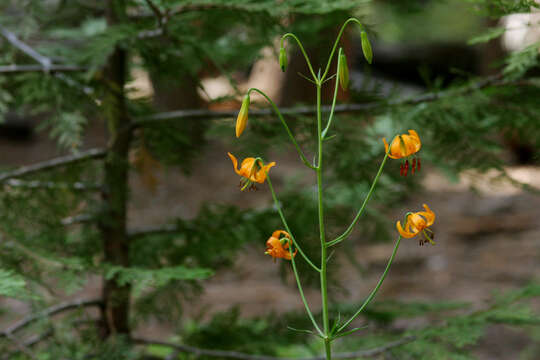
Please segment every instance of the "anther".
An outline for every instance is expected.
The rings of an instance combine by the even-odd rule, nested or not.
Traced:
[[[409,163],[407,159],[405,162],[404,169],[404,175],[406,178],[408,171],[409,167]]]
[[[420,171],[421,167],[420,159],[418,156],[417,167],[417,171]]]
[[[400,164],[400,176],[404,176],[404,168],[403,164]]]
[[[415,172],[416,166],[417,161],[415,157],[412,161],[412,174],[416,173]]]

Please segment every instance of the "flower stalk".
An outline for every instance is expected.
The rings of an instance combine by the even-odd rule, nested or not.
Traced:
[[[285,230],[276,230],[267,241],[266,254],[272,256],[275,262],[277,258],[290,261],[301,299],[316,332],[305,330],[302,331],[319,336],[323,341],[327,360],[332,358],[332,340],[348,335],[363,328],[348,329],[349,325],[356,319],[375,297],[382,285],[396,256],[402,237],[409,238],[421,234],[425,237],[420,243],[428,242],[432,243],[433,231],[429,228],[435,220],[435,214],[424,204],[426,211],[414,213],[408,212],[403,226],[398,221],[396,227],[400,235],[397,240],[386,267],[377,284],[353,316],[343,323],[338,319],[330,327],[327,267],[330,257],[327,252],[329,248],[345,240],[349,237],[364,211],[376,187],[388,158],[406,160],[401,170],[402,175],[411,158],[412,172],[420,170],[420,158],[415,154],[420,150],[421,144],[418,134],[413,129],[406,134],[395,136],[389,145],[384,138],[385,154],[377,173],[363,202],[351,223],[343,233],[331,241],[327,241],[325,228],[323,179],[324,169],[323,144],[333,122],[339,85],[346,91],[349,83],[347,59],[341,47],[338,51],[338,59],[336,73],[327,77],[334,54],[347,23],[356,22],[361,28],[361,43],[365,59],[371,64],[373,54],[367,35],[361,23],[355,17],[346,21],[341,28],[331,51],[324,72],[320,70],[316,74],[300,41],[294,34],[288,33],[282,36],[279,57],[279,63],[282,70],[286,71],[287,61],[284,45],[285,39],[290,38],[296,41],[307,63],[312,79],[308,79],[316,86],[316,107],[317,139],[316,158],[313,163],[309,162],[275,103],[262,91],[256,88],[250,88],[245,96],[236,125],[237,137],[244,131],[247,120],[247,110],[250,92],[256,91],[268,101],[281,122],[304,165],[315,171],[317,184],[317,197],[320,249],[320,266],[316,265],[302,249],[288,224],[268,173],[274,162],[264,164],[261,158],[246,158],[238,170],[236,158],[229,153],[236,172],[244,178],[246,182],[242,189],[253,182],[267,182],[276,208]],[[296,264],[297,252],[308,263],[313,270],[319,273],[322,308],[322,326],[317,322],[305,297]],[[335,86],[330,113],[323,129],[321,89],[324,83],[335,77]]]

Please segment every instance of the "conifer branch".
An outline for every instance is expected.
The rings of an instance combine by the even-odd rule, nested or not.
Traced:
[[[17,350],[12,351],[8,353],[2,357],[2,360],[7,360],[11,359],[18,353],[22,351],[22,349],[20,348],[28,349],[35,345],[51,336],[54,332],[53,328],[49,329],[45,332],[44,333],[33,336],[19,345]]]
[[[101,189],[101,187],[99,184],[95,184],[80,182],[65,183],[61,182],[45,181],[27,181],[16,179],[9,179],[4,182],[5,185],[12,187],[34,189],[68,189],[80,191],[97,191]]]
[[[228,358],[243,360],[324,360],[327,358],[324,355],[320,356],[305,358],[290,358],[248,354],[235,351],[229,351],[205,349],[191,346],[178,344],[156,340],[152,340],[141,338],[134,338],[133,341],[138,344],[147,345],[159,345],[172,348],[180,352],[190,353],[196,356],[204,356]],[[414,341],[416,338],[413,336],[407,336],[400,339],[372,349],[332,354],[332,357],[336,359],[353,359],[363,357],[374,357],[392,349]]]
[[[502,74],[489,77],[459,88],[438,92],[429,93],[407,99],[386,102],[380,101],[358,104],[341,104],[335,106],[334,113],[352,113],[359,112],[392,106],[398,106],[415,105],[439,100],[448,97],[465,95],[470,93],[490,86],[515,85],[530,85],[532,82],[521,80],[510,80],[504,79]],[[133,123],[133,127],[143,127],[170,121],[186,119],[215,119],[236,117],[239,110],[219,111],[215,111],[203,109],[190,109],[158,113],[143,117]],[[317,109],[313,106],[296,107],[284,108],[280,110],[283,115],[314,115]],[[250,117],[264,117],[272,115],[272,109],[268,108],[266,109],[250,109],[249,113]],[[327,113],[331,111],[331,106],[321,106],[322,113]]]
[[[6,172],[0,173],[0,183],[7,181],[5,180],[21,177],[45,170],[49,170],[54,168],[71,164],[87,160],[102,158],[106,155],[107,149],[97,148],[92,149],[75,154],[54,158],[53,159],[30,165],[22,166],[15,170]]]
[[[96,299],[84,300],[79,299],[74,301],[62,303],[45,309],[39,312],[28,316],[19,321],[0,332],[0,338],[12,336],[12,335],[42,318],[49,317],[53,316],[60,313],[71,310],[86,307],[101,307],[103,304],[100,299]]]
[[[18,341],[17,337],[16,339],[12,334],[7,334],[4,336],[14,344],[18,351],[23,353],[30,358],[34,360],[38,360],[35,354],[26,346]]]
[[[77,224],[89,223],[94,221],[96,220],[96,216],[91,214],[79,214],[81,215],[71,216],[62,219],[61,222],[62,225],[67,226]]]
[[[31,47],[25,43],[19,40],[17,36],[12,32],[1,26],[0,27],[0,34],[6,38],[12,45],[36,61],[41,64],[42,70],[45,72],[49,72],[52,65],[52,60],[49,58],[42,55]]]
[[[154,14],[157,19],[159,27],[160,25],[160,28],[163,24],[163,15],[158,7],[150,0],[145,0],[145,1]]]
[[[12,64],[10,65],[0,66],[0,73],[10,73],[33,72],[78,72],[86,70],[86,68],[81,66],[73,65],[50,65],[49,67],[45,67],[41,65],[22,65]]]

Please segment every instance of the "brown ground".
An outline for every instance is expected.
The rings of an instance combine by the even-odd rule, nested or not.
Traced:
[[[540,196],[525,192],[505,183],[491,184],[488,175],[465,174],[458,184],[451,184],[435,172],[426,167],[424,180],[425,190],[395,210],[397,216],[409,210],[418,211],[424,201],[437,213],[436,227],[437,245],[420,247],[415,240],[404,240],[391,271],[378,296],[379,299],[442,301],[455,300],[471,302],[481,307],[494,291],[516,288],[534,279],[538,280],[540,273],[538,258],[540,251]],[[226,150],[215,144],[207,148],[201,164],[212,164],[212,175],[206,166],[197,167],[192,177],[186,178],[174,169],[160,170],[159,181],[155,194],[144,188],[136,175],[132,178],[133,199],[130,209],[130,224],[133,228],[164,222],[165,218],[193,216],[202,202],[217,200],[253,208],[270,202],[270,193],[265,190],[254,193],[240,193],[236,187],[238,180],[226,155]],[[279,279],[278,268],[263,252],[265,238],[261,240],[261,248],[249,249],[241,253],[233,269],[221,272],[205,283],[205,292],[195,303],[186,305],[186,313],[198,313],[203,307],[217,312],[239,304],[244,317],[303,308],[294,286],[285,286]],[[357,242],[356,258],[368,271],[362,276],[345,260],[341,269],[341,275],[349,292],[344,301],[361,301],[376,283],[392,250],[393,244],[365,244],[352,236],[349,241]],[[514,359],[525,342],[523,335],[501,327],[492,327],[477,354],[480,359]],[[0,160],[4,166],[33,162],[51,157],[57,151],[45,139],[23,145],[0,141]],[[540,167],[512,167],[507,170],[517,179],[540,188]],[[297,169],[296,155],[286,156],[282,154],[274,173],[279,176]],[[155,338],[166,336],[170,327],[154,322],[137,331]],[[71,297],[93,297],[98,295],[100,286],[98,280],[92,280],[84,291]],[[8,323],[28,311],[27,307],[10,300],[14,313],[4,318],[1,323]],[[317,291],[307,290],[308,301],[317,309],[320,303]],[[478,191],[469,190],[474,183]],[[397,327],[404,327],[406,323],[397,323]]]

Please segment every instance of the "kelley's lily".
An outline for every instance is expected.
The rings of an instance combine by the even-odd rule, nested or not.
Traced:
[[[406,218],[405,226],[403,228],[400,221],[397,221],[396,226],[398,231],[403,237],[407,238],[411,238],[420,234],[424,236],[420,241],[420,246],[427,242],[433,245],[436,243],[433,241],[434,235],[433,231],[429,228],[434,222],[436,217],[434,212],[425,204],[423,204],[425,211],[423,211],[412,213],[407,213]]]
[[[416,154],[421,149],[421,142],[416,130],[408,130],[408,134],[400,134],[395,137],[389,146],[385,138],[383,140],[385,147],[385,152],[387,152],[389,157],[393,159],[401,159],[406,158],[405,162],[400,165],[400,174],[406,177],[409,169],[409,157]],[[412,175],[416,171],[420,171],[421,167],[420,157],[415,156],[412,160]]]
[[[271,167],[275,166],[275,161],[265,165],[262,162],[262,160],[250,157],[244,159],[241,164],[240,169],[238,169],[238,162],[235,156],[228,152],[228,155],[232,161],[235,172],[242,177],[240,185],[242,191],[247,188],[251,189],[255,189],[254,183],[264,183],[264,182]]]
[[[265,254],[269,255],[273,257],[275,262],[277,258],[282,258],[287,260],[291,260],[291,254],[289,249],[289,245],[292,241],[290,235],[286,231],[282,230],[277,230],[272,233],[272,236],[267,240],[266,244],[267,248]],[[295,256],[298,250],[294,250],[293,256]]]

